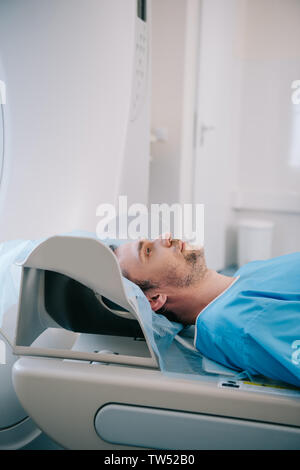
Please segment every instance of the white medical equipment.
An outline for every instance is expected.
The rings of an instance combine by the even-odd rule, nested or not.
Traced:
[[[136,202],[146,204],[148,199],[150,139],[150,28],[150,1],[123,0],[30,0],[0,2],[0,79],[6,83],[6,102],[4,106],[5,154],[0,197],[0,240],[33,239],[77,229],[94,231],[99,220],[96,212],[100,204],[116,204],[120,195],[127,195],[128,205]]]
[[[199,375],[164,373],[159,369],[159,363],[141,319],[138,305],[126,295],[118,262],[111,250],[98,240],[81,237],[77,238],[58,236],[46,240],[36,247],[22,265],[22,279],[14,353],[23,357],[16,362],[13,369],[13,381],[20,402],[37,426],[64,448],[75,449],[125,449],[138,447],[160,449],[300,449],[300,391],[266,382],[264,386],[247,380],[237,379],[213,370]]]
[[[19,307],[14,306],[5,313],[0,334],[0,344],[5,346],[5,364],[0,364],[0,448],[22,448],[39,438],[41,430],[64,448],[77,449],[125,449],[138,447],[177,449],[300,448],[300,403],[298,391],[286,388],[248,384],[204,361],[203,375],[165,373],[160,370],[157,355],[141,320],[138,305],[127,296],[116,260],[108,248],[96,241],[55,237],[40,244],[24,261]],[[127,194],[130,202],[147,202],[149,120],[149,43],[148,0],[44,0],[11,0],[0,4],[0,53],[7,85],[7,102],[5,106],[5,185],[0,192],[1,238],[32,238],[84,227],[88,230],[95,229],[95,207],[102,202],[114,202],[119,194]],[[21,201],[30,201],[30,227],[27,211]],[[181,341],[190,342],[190,338],[180,336]]]
[[[95,231],[98,220],[96,210],[101,203],[116,204],[119,195],[126,195],[129,202],[147,203],[148,194],[150,139],[150,62],[149,46],[150,0],[26,0],[12,0],[0,3],[0,80],[4,83],[6,101],[1,108],[0,119],[0,240],[33,239],[76,229]],[[13,364],[18,358],[12,351],[16,318],[16,311],[6,311],[0,330],[0,350],[5,356],[0,364],[0,448],[22,448],[39,439],[40,431],[19,403],[12,384],[11,373]],[[2,144],[5,143],[5,157],[2,163]]]

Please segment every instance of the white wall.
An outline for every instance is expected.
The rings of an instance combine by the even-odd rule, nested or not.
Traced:
[[[180,158],[181,127],[183,100],[182,92],[183,86],[183,72],[184,50],[186,3],[181,0],[153,0],[152,5],[152,95],[151,110],[152,128],[166,128],[168,133],[168,142],[152,144],[151,153],[149,201],[152,203],[173,202],[178,201],[179,174],[177,170],[179,166]]]
[[[35,238],[76,229],[96,230],[97,223],[96,208],[101,203],[114,203],[120,191],[134,201],[146,202],[148,197],[149,133],[149,96],[144,101],[144,113],[140,121],[131,122],[131,100],[134,93],[133,86],[134,62],[136,47],[136,0],[26,0],[1,0],[0,5],[0,61],[3,67],[1,79],[7,83],[7,102],[5,106],[5,162],[3,184],[0,193],[0,240],[15,238]]]
[[[192,198],[193,133],[196,86],[195,88],[198,43],[198,30],[199,0],[152,0],[152,129],[167,129],[167,141],[152,143],[151,155],[149,203],[158,203],[191,202]]]
[[[243,2],[235,0],[226,3],[207,1],[209,8],[213,2],[218,10],[218,5],[222,6],[222,12],[215,18],[213,10],[210,24],[202,24],[204,2],[197,0],[153,0],[152,42],[152,128],[168,128],[168,138],[167,142],[157,142],[152,145],[152,158],[150,176],[150,202],[184,203],[188,202],[203,203],[207,206],[205,228],[210,227],[204,238],[208,241],[208,256],[211,266],[221,269],[226,264],[231,263],[235,255],[235,238],[232,227],[234,216],[232,208],[232,192],[235,185],[237,171],[239,112],[240,65],[237,73],[238,58],[234,56],[242,46],[243,30],[239,22],[243,17]],[[214,116],[210,115],[206,124],[216,124],[218,130],[216,137],[219,147],[213,149],[213,154],[204,158],[199,169],[199,132],[202,119],[207,119],[202,115],[203,107],[202,98],[214,106]],[[199,62],[204,54],[206,58],[203,63],[210,90],[204,89],[201,97],[198,83],[204,70],[199,70]],[[210,43],[208,50],[202,50],[203,26],[207,29],[204,34]],[[242,4],[236,13],[234,9],[238,3]],[[211,216],[211,224],[208,223],[207,214]],[[221,34],[217,38],[218,31],[221,27]],[[222,240],[219,235],[223,231],[224,235]],[[231,45],[238,39],[238,45]],[[210,69],[207,76],[207,63]],[[215,56],[211,58],[211,49]]]
[[[292,90],[291,85],[293,81],[300,78],[300,2],[296,0],[248,0],[246,5],[244,50],[241,55],[244,70],[243,75],[241,103],[241,127],[239,154],[238,190],[234,197],[234,205],[237,210],[237,218],[250,217],[271,220],[275,223],[273,251],[274,256],[294,251],[300,250],[300,156],[292,153],[293,145],[297,145],[299,154],[300,148],[300,122],[295,119],[299,112],[300,105],[293,105],[291,101]]]
[[[194,202],[205,204],[205,237],[204,244],[207,262],[212,269],[219,270],[232,263],[236,253],[235,220],[231,199],[232,190],[236,185],[238,174],[241,94],[242,68],[240,57],[240,50],[243,46],[244,0],[201,0],[201,15],[199,65],[197,107],[197,115],[196,158],[194,172],[195,183]]]
[[[202,161],[202,178],[201,189],[205,192],[206,187],[209,200],[213,206],[212,216],[221,226],[208,236],[215,246],[220,246],[216,268],[237,262],[237,223],[240,218],[271,219],[275,224],[272,256],[300,250],[300,157],[294,149],[300,147],[297,137],[300,133],[298,111],[291,102],[291,85],[293,80],[300,79],[300,2],[296,0],[241,0],[224,3],[210,0],[209,5],[216,3],[216,19],[208,26],[210,34],[223,35],[222,54],[219,47],[208,59],[216,61],[218,71],[213,80],[215,92],[212,100],[209,94],[204,94],[204,98],[212,103],[219,102],[219,114],[216,118],[218,131],[214,138],[222,147],[222,151],[216,147],[212,158]],[[201,27],[203,1],[175,0],[153,0],[152,107],[152,128],[168,128],[168,142],[157,142],[152,145],[152,158],[150,180],[150,202],[190,202],[197,157],[193,158],[193,144],[194,108],[192,102],[197,97],[195,57],[199,60],[205,51],[201,50]],[[195,138],[199,140],[199,121]],[[203,202],[195,197],[194,202]],[[202,105],[197,107],[200,114]],[[222,26],[221,31],[216,25]]]

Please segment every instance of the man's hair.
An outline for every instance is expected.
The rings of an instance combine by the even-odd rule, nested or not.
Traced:
[[[155,283],[150,280],[143,280],[135,279],[130,277],[128,272],[124,269],[122,269],[122,275],[129,280],[137,285],[143,292],[145,294],[150,290],[159,288],[159,284]],[[164,315],[168,320],[175,322],[179,322],[176,318],[176,314],[174,312],[170,311],[164,306],[162,308],[156,311],[156,313]],[[117,250],[117,246],[112,244],[108,247],[116,254]]]

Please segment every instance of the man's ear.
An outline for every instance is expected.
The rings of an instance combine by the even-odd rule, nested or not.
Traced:
[[[155,295],[146,294],[146,296],[150,303],[150,305],[153,311],[156,311],[163,307],[167,300],[167,295],[165,294],[153,294]]]

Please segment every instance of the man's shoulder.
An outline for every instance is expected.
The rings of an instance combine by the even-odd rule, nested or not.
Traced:
[[[243,276],[247,274],[256,272],[273,270],[276,268],[280,268],[279,270],[277,269],[276,272],[279,275],[287,269],[294,269],[298,270],[300,275],[300,252],[295,252],[287,254],[265,260],[260,260],[252,261],[246,264],[239,268],[235,274],[236,277],[238,275]]]

